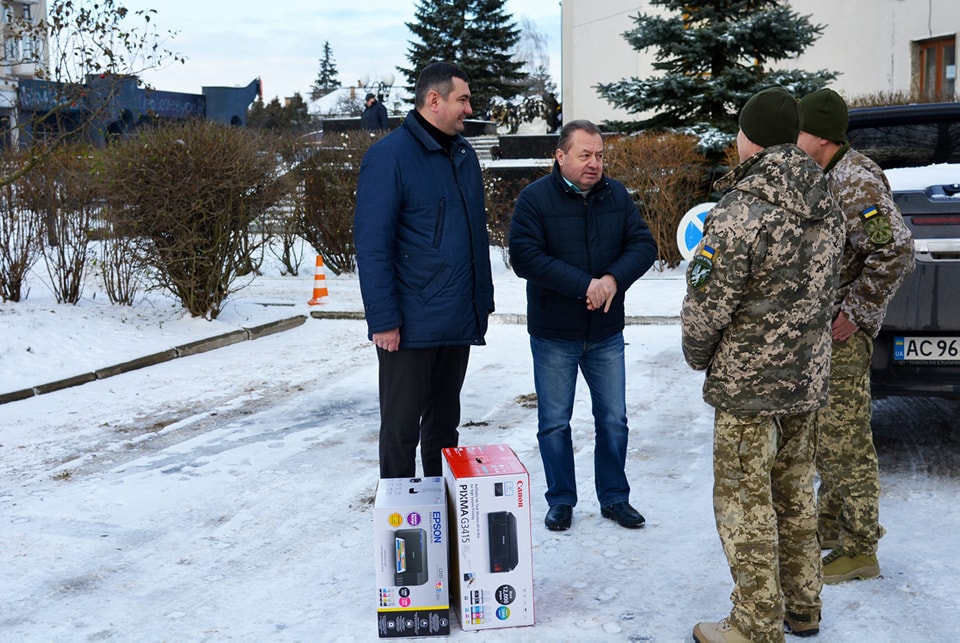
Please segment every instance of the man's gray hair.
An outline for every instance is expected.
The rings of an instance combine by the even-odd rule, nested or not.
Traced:
[[[572,136],[577,130],[581,130],[591,135],[600,135],[601,132],[597,125],[591,121],[584,119],[569,121],[562,128],[557,144],[557,148],[565,153],[569,152]]]

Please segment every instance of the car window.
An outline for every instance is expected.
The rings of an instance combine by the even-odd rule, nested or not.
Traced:
[[[853,147],[874,160],[884,169],[903,167],[916,167],[939,163],[960,163],[960,122],[942,122],[933,122],[883,124],[860,127],[852,127],[848,132],[848,139]]]

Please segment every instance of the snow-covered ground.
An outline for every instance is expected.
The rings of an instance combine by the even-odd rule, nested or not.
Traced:
[[[292,330],[0,406],[0,639],[7,641],[371,641],[377,637],[371,504],[377,484],[377,361],[361,320],[310,318]],[[571,531],[556,533],[543,528],[543,471],[536,448],[536,411],[521,404],[533,388],[527,333],[516,317],[524,312],[524,287],[494,252],[497,312],[484,345],[473,350],[464,392],[461,444],[511,444],[531,473],[536,626],[466,634],[454,622],[452,640],[537,641],[684,641],[697,621],[721,619],[728,611],[731,581],[713,524],[711,450],[712,411],[700,398],[702,375],[686,368],[680,352],[678,323],[640,324],[626,328],[631,439],[628,466],[633,503],[647,518],[647,527],[631,532],[600,516],[593,490],[590,398],[581,382],[574,417],[580,497]],[[192,341],[296,315],[361,309],[356,277],[327,275],[328,303],[308,308],[314,282],[310,256],[300,277],[283,277],[272,267],[234,297],[216,322],[185,318],[170,300],[154,293],[131,308],[111,307],[92,282],[78,306],[56,305],[38,276],[26,302],[0,304],[0,394],[94,370]],[[907,467],[883,474],[882,520],[889,532],[881,542],[882,579],[825,587],[821,641],[939,641],[956,639],[960,630],[960,547],[960,476]],[[628,315],[677,317],[684,289],[682,270],[649,274],[628,292]]]

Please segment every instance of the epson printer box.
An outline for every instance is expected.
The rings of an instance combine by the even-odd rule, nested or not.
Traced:
[[[443,448],[443,462],[447,491],[451,561],[451,606],[457,610],[463,631],[531,625],[535,622],[534,611],[529,473],[508,445],[490,445]]]
[[[374,535],[376,568],[378,630],[380,638],[450,635],[448,572],[448,535],[444,479],[440,477],[427,478],[381,479],[378,485],[374,508]]]

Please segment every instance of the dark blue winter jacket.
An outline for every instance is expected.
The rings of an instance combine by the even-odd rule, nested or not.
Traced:
[[[418,348],[448,345],[483,344],[489,315],[494,310],[493,291],[482,177],[477,155],[462,135],[455,138],[449,153],[431,136],[410,111],[401,126],[370,147],[362,160],[358,183],[354,227],[354,237],[362,297],[369,334],[400,328],[400,348]]]
[[[570,187],[561,176],[559,166],[555,163],[552,173],[527,186],[519,195],[511,225],[510,238],[510,259],[516,274],[527,280],[528,333],[540,338],[576,341],[600,341],[624,329],[624,296],[627,289],[650,268],[657,255],[657,247],[651,233],[623,184],[604,176],[586,195]],[[592,278],[600,278],[605,274],[611,274],[617,281],[617,292],[608,312],[587,310],[585,295]]]
[[[367,130],[385,130],[389,129],[389,123],[387,110],[378,100],[368,107],[366,107],[360,117],[361,127]]]

